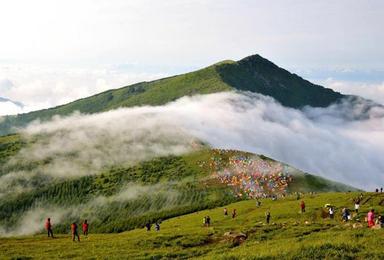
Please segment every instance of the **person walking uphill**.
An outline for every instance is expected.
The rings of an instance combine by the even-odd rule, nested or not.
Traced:
[[[237,210],[235,209],[233,209],[232,214],[232,218],[235,218],[237,215]]]
[[[55,238],[54,237],[52,229],[52,226],[50,218],[47,218],[46,222],[45,223],[45,229],[47,230],[48,236],[49,237]]]
[[[87,221],[88,220],[84,220],[83,225],[82,223],[82,228],[83,234],[84,236],[88,236],[88,229],[89,225]]]
[[[301,212],[302,213],[306,212],[305,211],[305,202],[302,200],[300,204]]]
[[[151,223],[149,222],[148,221],[145,225],[147,231],[150,231],[151,229]]]
[[[374,226],[375,224],[374,219],[375,221],[374,210],[375,209],[372,209],[368,212],[367,217],[368,227],[370,228]]]
[[[211,220],[210,216],[207,216],[206,219],[206,226],[209,227],[210,227]]]
[[[360,207],[360,202],[361,202],[360,198],[356,198],[354,201],[355,205],[354,203],[355,211],[357,214]]]
[[[331,205],[331,207],[329,207],[329,217],[330,219],[334,219],[334,209]]]
[[[75,222],[71,224],[72,242],[73,241],[75,241],[76,236],[79,243],[80,242],[80,238],[78,234],[78,227],[76,223]]]
[[[266,218],[266,223],[269,224],[270,222],[271,215],[269,210],[267,210],[265,214]]]

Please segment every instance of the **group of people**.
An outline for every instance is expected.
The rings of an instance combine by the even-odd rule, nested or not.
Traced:
[[[210,227],[211,221],[211,220],[210,216],[204,216],[203,219],[203,227]],[[271,217],[270,211],[268,209],[265,214],[266,218],[266,223],[269,224]],[[235,209],[233,209],[232,214],[231,214],[233,219],[236,218],[237,214],[237,210]],[[224,208],[223,213],[224,211],[224,216],[227,217],[229,215],[228,210],[227,208]]]
[[[360,205],[363,198],[363,194],[361,192],[360,196],[357,197],[353,199],[354,205],[354,212],[349,209],[350,208],[344,207],[341,210],[341,217],[343,222],[347,222],[351,220],[358,215],[360,209]],[[382,215],[378,215],[376,219],[375,216],[375,211],[374,209],[370,209],[367,214],[365,218],[368,227],[371,228],[375,226],[380,228],[383,227],[384,229],[384,218]],[[328,208],[329,218],[332,219],[334,218],[335,211],[334,207],[329,204],[324,205]],[[378,189],[375,191],[378,192]]]
[[[160,231],[160,221],[156,221],[158,222],[155,222],[154,227],[155,225],[155,230],[158,231]],[[149,222],[148,221],[145,225],[147,231],[150,231],[151,229],[152,224]]]
[[[233,209],[232,214],[232,218],[235,218],[237,215],[237,210],[235,209]],[[224,216],[228,216],[228,212],[227,208],[224,208]]]
[[[270,211],[268,209],[265,213],[266,221],[267,225],[268,224],[270,223],[271,215]],[[235,209],[233,209],[232,214],[232,218],[235,218],[237,215],[237,210]],[[228,212],[227,208],[224,208],[224,216],[228,216]],[[258,208],[261,204],[262,203],[258,200],[257,199],[256,205]]]
[[[375,227],[379,226],[384,228],[384,217],[380,215],[376,218],[374,209],[370,209],[366,217],[366,221],[369,228]],[[74,241],[77,239],[80,243],[80,237],[78,231],[78,225],[74,221],[69,228],[71,228],[72,240]],[[343,221],[347,222],[353,218],[351,212],[347,207],[343,207],[341,211],[341,216]],[[45,223],[45,228],[47,232],[48,237],[54,238],[53,230],[51,221],[48,217]],[[359,213],[360,204],[364,195],[362,194],[358,197],[353,199],[354,204],[355,214]],[[324,205],[328,210],[328,215],[330,219],[334,219],[335,212],[335,208],[329,204]],[[84,236],[88,236],[89,225],[87,220],[85,219],[82,224],[82,230]],[[203,216],[203,227],[210,227],[211,223],[211,219],[210,216]],[[265,220],[266,224],[269,224],[271,219],[271,214],[269,208],[265,213]],[[305,213],[306,207],[304,200],[299,203],[301,213]],[[154,223],[156,231],[160,231],[160,220]],[[146,231],[150,231],[152,226],[150,222],[145,223]],[[232,218],[236,218],[237,214],[237,210],[233,209],[231,214]],[[261,202],[256,198],[256,207],[261,207]],[[229,215],[227,208],[224,208],[224,217]]]
[[[211,220],[210,216],[204,216],[203,219],[203,226],[206,227],[210,227],[211,221]]]
[[[272,196],[285,196],[288,191],[288,185],[294,178],[286,172],[288,172],[283,164],[261,158],[257,156],[241,155],[236,152],[229,150],[215,149],[208,165],[211,169],[215,178],[222,183],[232,188],[233,195],[237,197],[248,198],[268,198]],[[207,167],[207,163],[199,162],[199,167]]]
[[[379,214],[377,218],[375,218],[375,213],[374,209],[371,209],[367,214],[366,221],[367,219],[368,227],[371,228],[372,228],[376,226],[383,228],[384,228],[384,218],[383,216]]]
[[[79,242],[80,242],[80,237],[78,231],[78,226],[75,221],[70,225],[72,237],[72,240],[75,241],[76,237]],[[54,238],[52,223],[50,218],[47,218],[46,222],[45,223],[45,228],[49,237]],[[84,220],[83,224],[82,222],[82,228],[83,234],[84,236],[88,236],[89,225],[87,220]]]
[[[371,209],[368,213],[366,217],[366,221],[369,228],[375,226],[379,226],[384,228],[384,217],[380,215],[376,218],[375,217],[374,209]],[[341,211],[341,217],[344,222],[346,222],[352,219],[351,211],[347,207],[343,207]],[[326,204],[324,208],[327,208],[327,212],[330,219],[334,219],[335,213],[335,207],[330,204]],[[355,208],[355,214],[359,213],[360,203],[362,199],[362,193],[359,197],[353,199]],[[266,224],[269,224],[271,219],[271,214],[268,208],[265,213],[265,220]],[[303,199],[299,205],[301,214],[306,212],[306,205]],[[210,218],[211,217],[207,216],[203,218],[203,226],[210,226]],[[233,209],[232,214],[232,218],[234,218],[238,215],[236,209]],[[224,217],[229,215],[227,208],[224,208]],[[256,203],[256,207],[260,207],[261,203],[257,198]]]

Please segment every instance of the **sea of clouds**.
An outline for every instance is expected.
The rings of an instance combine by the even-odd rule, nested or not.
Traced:
[[[147,106],[121,109],[92,115],[84,115],[77,113],[64,118],[57,117],[50,121],[41,123],[37,121],[20,131],[23,136],[30,139],[40,136],[32,145],[23,149],[7,163],[8,167],[22,163],[44,160],[49,164],[40,166],[32,172],[12,171],[2,175],[0,179],[0,193],[4,192],[18,178],[31,178],[35,175],[44,175],[50,178],[67,178],[97,173],[106,167],[118,164],[131,164],[163,155],[187,153],[192,150],[193,144],[200,140],[216,148],[237,149],[266,155],[308,172],[330,179],[368,190],[384,185],[384,162],[381,157],[384,152],[384,108],[355,97],[325,108],[316,108],[306,107],[301,110],[286,108],[270,98],[257,94],[228,92],[201,96],[185,97],[163,106]]]
[[[352,96],[339,103],[325,108],[306,107],[300,110],[284,107],[270,97],[244,92],[228,92],[215,94],[185,97],[165,105],[124,108],[98,114],[86,115],[78,113],[65,117],[56,117],[47,122],[35,121],[25,128],[19,130],[22,136],[31,143],[3,165],[0,174],[0,197],[32,189],[38,185],[42,186],[56,180],[95,174],[114,165],[130,165],[159,156],[184,154],[201,148],[203,142],[214,148],[243,150],[265,155],[289,164],[301,170],[363,189],[370,190],[384,185],[384,161],[381,156],[384,152],[384,107]],[[0,233],[7,234],[29,234],[37,231],[48,212],[54,212],[50,209],[36,205],[24,214],[23,220],[33,223],[32,229]],[[55,209],[57,220],[79,209]],[[112,198],[117,200],[127,198],[123,192]],[[48,162],[32,167],[27,166],[39,161]],[[109,200],[106,198],[94,198],[99,202]],[[91,206],[94,200],[85,205]]]

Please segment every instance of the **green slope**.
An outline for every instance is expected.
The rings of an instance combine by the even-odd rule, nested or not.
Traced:
[[[69,232],[64,235],[58,235],[56,239],[48,239],[45,234],[25,237],[9,238],[0,238],[0,258],[9,259],[186,259],[196,258],[201,259],[316,259],[382,259],[383,253],[381,242],[384,238],[383,229],[374,230],[366,228],[364,217],[372,206],[378,213],[383,213],[384,207],[380,204],[384,199],[384,194],[364,193],[363,201],[370,199],[367,203],[361,205],[360,213],[348,223],[341,222],[339,211],[344,207],[353,208],[352,200],[359,193],[326,193],[328,194],[305,195],[306,213],[299,214],[299,203],[294,196],[274,201],[267,199],[261,200],[261,207],[255,207],[254,201],[242,201],[224,206],[230,211],[236,207],[238,215],[235,219],[223,215],[223,207],[193,213],[164,221],[159,232],[153,231],[148,232],[143,229],[138,229],[118,234],[98,234],[94,232],[92,222],[90,226],[90,234],[87,239],[80,234],[82,241],[78,243],[72,243]],[[333,220],[322,217],[323,206],[328,203],[335,205],[337,214]],[[247,239],[242,243],[238,244],[235,240],[227,239],[224,234],[229,231],[241,232],[247,235]],[[202,218],[208,215],[212,218],[212,227],[202,227]],[[271,213],[271,224],[266,226],[264,214],[268,208]],[[360,228],[351,228],[356,223],[360,224]]]
[[[181,215],[203,209],[216,207],[247,198],[246,192],[242,191],[242,197],[238,196],[239,192],[231,186],[219,181],[216,173],[227,170],[238,171],[230,165],[232,160],[243,160],[239,165],[246,168],[242,162],[255,161],[261,164],[277,165],[281,172],[286,169],[293,177],[293,182],[289,183],[287,192],[332,191],[341,191],[354,190],[353,188],[304,173],[287,165],[283,165],[269,158],[239,151],[210,149],[203,149],[192,153],[181,156],[172,156],[162,157],[140,163],[130,167],[119,165],[106,169],[96,175],[63,179],[52,179],[43,185],[39,183],[45,176],[35,176],[28,179],[28,185],[24,190],[12,192],[1,197],[0,204],[0,229],[10,232],[20,225],[21,221],[28,221],[23,217],[36,214],[44,214],[56,216],[57,212],[61,212],[60,223],[56,222],[56,232],[65,232],[71,221],[87,218],[92,220],[94,232],[119,232],[141,226],[148,221],[155,221]],[[31,174],[36,171],[38,165],[50,164],[48,161],[10,167],[5,162],[27,144],[22,141],[19,135],[0,137],[0,173],[5,174],[16,171],[22,170],[24,174]],[[12,183],[23,185],[24,179]]]
[[[86,98],[75,101],[65,105],[14,116],[7,116],[0,120],[0,136],[15,131],[13,127],[22,127],[36,119],[45,120],[49,119],[54,115],[67,115],[77,111],[84,113],[93,113],[105,111],[121,107],[128,107],[146,105],[161,105],[187,95],[206,94],[232,90],[245,90],[271,96],[286,106],[297,108],[307,105],[324,107],[340,99],[343,95],[309,82],[279,67],[258,55],[253,55],[236,62],[232,61],[224,61],[194,72],[153,81],[139,83],[118,89],[111,90]]]

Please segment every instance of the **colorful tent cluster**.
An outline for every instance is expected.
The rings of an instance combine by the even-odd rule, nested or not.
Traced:
[[[276,196],[282,196],[286,194],[289,183],[292,181],[292,176],[284,173],[284,166],[280,163],[270,160],[264,160],[257,156],[237,155],[233,151],[221,150],[215,150],[210,163],[215,178],[216,178],[221,182],[233,188],[235,195],[241,197],[256,198]]]

